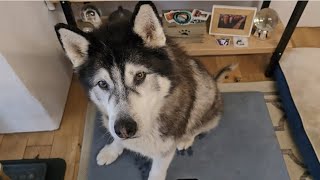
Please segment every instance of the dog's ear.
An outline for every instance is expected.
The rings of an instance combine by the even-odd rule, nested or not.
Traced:
[[[166,42],[166,37],[163,30],[161,21],[159,15],[155,6],[152,2],[140,1],[136,6],[133,14],[132,19],[133,30],[137,35],[141,37],[146,47],[154,48],[161,47],[165,46]]]
[[[90,44],[89,39],[85,33],[78,29],[67,25],[65,24],[60,23],[55,26],[55,30],[58,38],[66,54],[71,61],[73,65],[74,68],[76,68],[83,64],[87,59],[89,46]]]

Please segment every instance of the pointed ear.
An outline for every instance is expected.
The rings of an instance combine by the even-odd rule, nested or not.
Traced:
[[[133,15],[133,21],[132,19],[133,26],[133,30],[137,35],[141,37],[146,47],[155,48],[165,46],[166,42],[166,37],[164,33],[159,15],[155,6],[152,2],[140,1],[136,6]]]
[[[74,68],[76,68],[83,64],[87,59],[88,53],[88,51],[90,43],[85,33],[84,33],[80,30],[76,28],[74,28],[65,24],[60,23],[55,26],[55,30],[59,40],[66,54],[71,61],[72,63]]]

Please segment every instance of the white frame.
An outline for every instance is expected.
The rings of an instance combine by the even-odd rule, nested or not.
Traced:
[[[256,15],[257,9],[256,7],[249,7],[233,6],[217,5],[213,5],[212,10],[210,22],[209,35],[227,36],[237,36],[246,37],[250,37],[252,31],[253,23],[254,19]],[[214,9],[216,8],[222,8],[233,9],[250,10],[254,10],[254,13],[250,28],[250,30],[248,34],[249,35],[242,35],[228,34],[212,33],[212,27],[213,25],[212,20],[214,13]]]

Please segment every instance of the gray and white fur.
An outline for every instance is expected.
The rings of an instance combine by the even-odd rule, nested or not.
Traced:
[[[85,33],[74,27],[62,24],[55,25],[57,35],[79,78],[86,89],[90,98],[96,105],[103,115],[103,123],[114,139],[112,143],[102,148],[96,158],[99,165],[108,165],[115,161],[125,148],[153,159],[152,167],[149,176],[149,180],[164,180],[169,166],[176,149],[181,150],[189,148],[193,143],[195,137],[201,133],[208,132],[217,126],[223,110],[221,95],[219,91],[215,80],[199,62],[185,53],[173,42],[165,36],[159,16],[153,2],[139,2],[136,7],[131,19],[115,23],[108,24],[91,33]],[[229,66],[219,74],[224,75],[226,71],[232,70],[235,66]]]

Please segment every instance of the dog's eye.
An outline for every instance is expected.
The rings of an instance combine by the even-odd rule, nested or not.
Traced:
[[[139,84],[143,82],[146,77],[146,73],[144,72],[139,72],[135,75],[134,80],[136,83],[137,84]]]
[[[108,87],[108,85],[106,81],[102,80],[98,82],[98,86],[103,89],[107,89]]]

